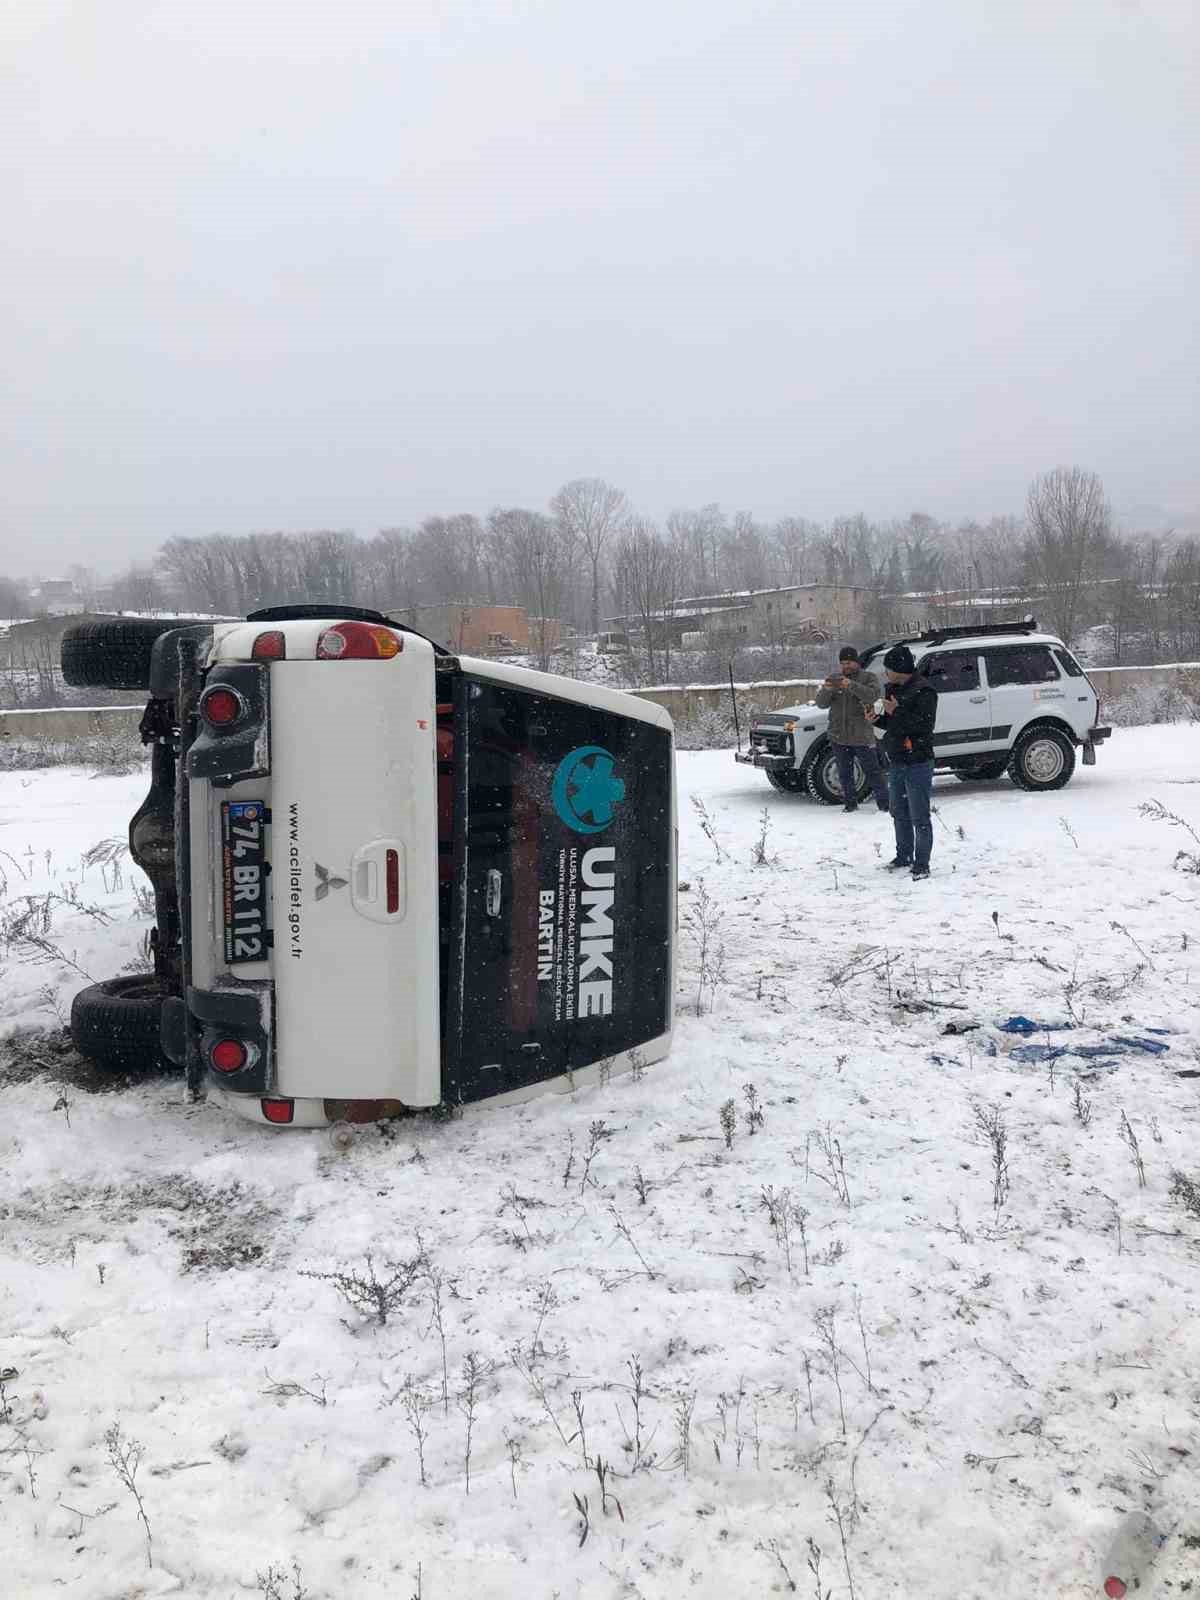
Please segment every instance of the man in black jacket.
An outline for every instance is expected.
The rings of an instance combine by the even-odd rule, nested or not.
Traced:
[[[934,767],[933,734],[937,711],[937,694],[926,678],[916,675],[914,657],[907,645],[894,645],[883,658],[886,682],[883,713],[867,712],[868,720],[885,729],[885,747],[890,763],[888,774],[897,853],[887,870],[911,869],[913,881],[928,879],[933,835],[930,807]]]

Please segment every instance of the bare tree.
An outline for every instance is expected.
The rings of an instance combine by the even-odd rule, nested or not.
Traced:
[[[619,591],[641,623],[649,681],[660,681],[657,669],[661,660],[663,674],[669,671],[671,614],[678,596],[677,546],[663,541],[653,523],[640,520],[631,523],[619,539],[616,557],[616,579]]]
[[[803,518],[783,517],[773,525],[770,536],[772,552],[776,566],[776,579],[781,586],[791,586],[804,583],[810,579],[811,551],[820,533],[819,526]]]
[[[24,585],[8,578],[0,577],[0,617],[9,620],[25,616],[28,606],[28,597]]]
[[[605,549],[612,537],[627,519],[630,510],[624,492],[599,478],[574,479],[562,486],[551,501],[551,510],[565,538],[577,545],[586,557],[590,567],[590,630],[594,635],[600,628],[601,565]]]
[[[112,582],[111,589],[112,606],[119,611],[152,612],[165,609],[165,596],[162,586],[151,567],[135,565]]]
[[[1111,512],[1099,477],[1078,467],[1061,467],[1035,478],[1028,491],[1026,506],[1027,535],[1024,548],[1026,575],[1041,593],[1043,608],[1051,625],[1068,644],[1080,630],[1088,592],[1098,578],[1112,545]]]
[[[202,537],[175,537],[165,542],[160,555],[162,569],[177,598],[186,609],[216,614],[229,614],[232,608],[229,577],[224,554],[216,536]]]
[[[725,535],[726,519],[718,504],[712,503],[696,511],[686,510],[672,511],[667,520],[668,535],[675,548],[687,554],[681,577],[682,586],[692,594],[714,593],[722,586],[721,553]]]
[[[732,526],[727,530],[721,544],[721,566],[724,580],[731,588],[741,591],[761,590],[768,587],[770,579],[770,563],[765,529],[755,523],[751,512],[740,512],[735,515]]]
[[[349,603],[355,598],[356,572],[356,542],[352,534],[339,531],[318,531],[298,536],[298,557],[300,586],[305,600]]]
[[[73,585],[76,592],[88,610],[94,610],[97,603],[98,578],[94,569],[80,564],[75,564],[67,568],[67,576]]]
[[[943,561],[938,545],[938,524],[927,513],[913,512],[906,521],[902,536],[908,585],[914,592],[928,593],[941,587],[943,580]]]
[[[413,583],[422,603],[476,601],[485,589],[486,579],[481,560],[484,543],[484,531],[477,517],[464,513],[447,517],[437,516],[425,519],[411,542],[411,555],[413,566]]]
[[[393,527],[380,530],[366,546],[361,559],[361,588],[372,604],[382,609],[406,609],[415,603],[413,592],[413,564],[411,554],[412,531],[408,529]]]
[[[1195,539],[1185,539],[1174,551],[1166,563],[1162,584],[1162,600],[1165,641],[1169,654],[1177,660],[1188,660],[1194,657],[1200,632],[1200,548]]]
[[[532,640],[539,668],[548,671],[552,649],[557,642],[557,624],[569,586],[571,566],[571,546],[557,523],[540,513],[520,508],[495,509],[488,518],[489,532],[503,561],[515,590],[530,614]]]

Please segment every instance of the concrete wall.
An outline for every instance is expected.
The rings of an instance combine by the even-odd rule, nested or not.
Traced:
[[[128,731],[136,732],[145,709],[145,701],[138,705],[129,707],[69,708],[0,711],[0,740],[14,738],[24,742],[48,742],[88,736],[109,736]]]
[[[667,709],[676,722],[690,722],[702,713],[720,710],[731,713],[730,686],[726,684],[660,687],[632,692]],[[735,684],[740,712],[752,707],[758,710],[770,710],[812,700],[822,679],[807,680],[769,681]]]
[[[136,732],[145,705],[127,707],[75,708],[0,712],[0,739],[17,738],[23,741],[52,741],[84,736],[109,736],[124,731]],[[1103,700],[1111,700],[1134,688],[1175,685],[1194,695],[1200,695],[1200,663],[1158,666],[1091,669],[1088,674]],[[728,684],[667,686],[635,691],[638,695],[666,708],[675,720],[686,723],[702,713],[730,709],[730,690]],[[769,710],[812,700],[821,679],[748,682],[735,684],[740,706]]]
[[[1200,662],[1148,667],[1088,668],[1088,675],[1102,699],[1114,699],[1135,688],[1142,687],[1176,686],[1193,694],[1200,692]]]
[[[1088,674],[1102,700],[1112,700],[1137,687],[1156,687],[1174,685],[1200,696],[1200,663],[1173,665],[1090,669]],[[665,707],[676,720],[687,721],[704,711],[730,707],[730,690],[727,682],[723,684],[661,687],[634,692]],[[739,701],[767,710],[805,702],[813,697],[822,679],[748,682],[735,684]]]

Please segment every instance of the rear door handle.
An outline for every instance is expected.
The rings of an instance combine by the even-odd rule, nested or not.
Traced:
[[[369,920],[386,923],[402,920],[406,911],[406,863],[404,845],[396,839],[380,839],[361,847],[352,858],[350,872],[350,897],[355,910]]]
[[[970,696],[971,703],[976,704],[981,704],[986,703],[987,697],[986,695]]]
[[[486,880],[486,894],[485,905],[487,915],[494,918],[500,915],[502,899],[502,880],[501,873],[495,869],[489,869]]]

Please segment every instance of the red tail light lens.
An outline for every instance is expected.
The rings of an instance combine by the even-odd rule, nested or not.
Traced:
[[[278,630],[272,630],[258,634],[254,641],[251,652],[253,659],[263,661],[279,660],[286,658],[286,639],[284,633]]]
[[[318,659],[390,659],[402,652],[403,639],[387,627],[360,622],[350,621],[340,623],[325,630],[320,635],[316,652]]]
[[[387,849],[385,857],[386,903],[389,915],[398,912],[400,905],[400,875],[398,850]]]
[[[248,1058],[247,1050],[241,1042],[235,1039],[222,1039],[213,1044],[209,1051],[209,1057],[212,1067],[218,1072],[226,1074],[237,1072],[246,1065]]]
[[[206,722],[215,727],[227,727],[239,720],[244,710],[244,703],[240,695],[227,688],[220,687],[208,690],[203,696],[200,703],[200,712]]]
[[[294,1102],[290,1099],[270,1099],[264,1098],[259,1101],[265,1119],[274,1124],[291,1124],[294,1114]]]

